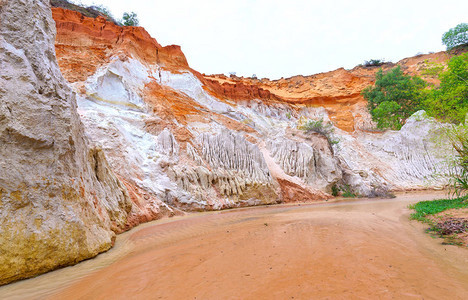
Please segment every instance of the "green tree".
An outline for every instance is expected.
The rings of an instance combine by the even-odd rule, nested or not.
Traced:
[[[442,42],[445,46],[446,44],[447,50],[448,50],[452,49],[458,46],[468,44],[468,23],[461,23],[447,32],[443,34],[442,38]]]
[[[438,76],[441,81],[440,86],[430,92],[425,100],[424,107],[428,114],[440,120],[453,123],[463,123],[468,112],[468,53],[463,54],[458,56],[454,56],[448,63],[448,67],[447,71],[443,72]]]
[[[139,21],[136,13],[135,12],[131,12],[129,13],[125,12],[123,15],[123,22],[122,22],[124,26],[137,26],[139,25]]]
[[[427,84],[421,78],[414,76],[405,75],[399,66],[385,73],[381,69],[377,72],[375,84],[364,89],[362,93],[365,98],[368,102],[368,109],[374,121],[377,122],[377,127],[381,129],[386,129],[386,128],[398,130],[400,129],[408,117],[421,108],[421,104],[424,94],[423,90]]]

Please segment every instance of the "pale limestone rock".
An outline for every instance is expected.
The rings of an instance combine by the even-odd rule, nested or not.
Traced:
[[[205,160],[214,168],[221,168],[234,171],[241,171],[247,176],[247,180],[258,182],[271,182],[271,177],[262,154],[257,146],[247,141],[240,135],[230,131],[226,130],[217,135],[201,134],[199,140],[202,146],[202,153]]]
[[[180,148],[176,140],[173,135],[169,129],[166,128],[157,136],[156,141],[156,150],[169,156],[178,156],[179,154],[179,148]]]
[[[275,203],[280,200],[277,186],[270,174],[262,154],[256,145],[249,143],[240,135],[226,129],[217,134],[201,134],[197,140],[201,148],[201,155],[191,146],[187,147],[187,156],[193,160],[192,164],[188,163],[172,166],[168,172],[170,178],[174,180],[178,186],[191,195],[189,202],[192,209],[217,209],[242,206]]]
[[[331,186],[335,184],[342,179],[342,171],[340,167],[339,162],[334,156],[328,145],[328,143],[325,138],[313,137],[314,139],[318,140],[318,144],[322,144],[322,147],[311,145],[303,141],[295,141],[285,138],[277,138],[268,142],[266,146],[278,165],[283,169],[285,173],[291,176],[296,176],[303,180],[308,185],[320,190],[330,191]]]
[[[327,143],[316,137],[308,137],[297,130],[298,120],[305,118],[329,120],[328,112],[322,107],[308,107],[292,113],[286,104],[266,104],[258,99],[232,106],[206,94],[196,76],[186,71],[175,75],[169,71],[163,71],[161,84],[187,95],[203,106],[205,112],[218,112],[257,131],[252,135],[258,143],[264,142],[275,162],[285,173],[280,177],[308,190],[330,192],[332,184],[349,185],[362,196],[381,194],[377,190],[420,188],[442,186],[444,181],[433,182],[429,180],[433,172],[437,172],[438,162],[420,144],[421,140],[429,146],[429,132],[411,127],[411,121],[399,132],[378,133],[374,134],[360,131],[350,134],[335,128],[334,139],[339,141],[332,152]],[[176,144],[169,133],[169,128],[156,135],[147,131],[143,124],[143,119],[160,119],[162,125],[164,116],[155,116],[149,109],[138,112],[130,112],[128,105],[117,105],[103,101],[91,98],[79,103],[88,134],[108,155],[112,166],[118,174],[161,199],[167,204],[188,209],[216,209],[238,205],[237,201],[254,177],[265,183],[265,171],[265,166],[253,167],[258,160],[258,152],[249,157],[236,157],[232,149],[231,139],[224,125],[215,123],[187,123],[187,130],[196,138],[182,150],[173,148]],[[119,94],[113,94],[114,103],[127,103],[128,95],[134,95],[149,78],[144,79],[144,74],[150,75],[159,66],[146,66],[146,72],[133,57],[119,63],[117,58],[88,79],[88,85],[97,91],[105,91],[106,87],[100,87],[106,77],[118,72],[120,82],[124,83],[124,89],[115,89]],[[374,126],[368,113],[361,108],[356,114],[360,115],[358,129]],[[206,189],[199,181],[206,177],[210,188]],[[231,134],[241,136],[242,132],[236,133],[232,129]],[[391,144],[385,139],[391,138]],[[144,178],[141,182],[135,178]]]
[[[110,248],[116,231],[122,231],[127,221],[127,214],[131,208],[127,192],[109,168],[101,149],[89,149],[76,109],[75,97],[60,72],[56,62],[54,45],[55,31],[48,0],[9,0],[0,5],[0,229],[0,285],[19,279],[33,276],[61,266],[69,265],[94,256]]]
[[[442,124],[427,116],[423,110],[412,115],[400,131],[387,131],[383,134],[360,132],[354,137],[342,135],[336,152],[345,170],[345,182],[349,183],[357,192],[363,195],[371,195],[379,188],[396,190],[434,188],[440,188],[447,184],[447,178],[442,175],[446,173],[446,156],[451,154],[450,144],[445,141],[441,131],[449,125]]]

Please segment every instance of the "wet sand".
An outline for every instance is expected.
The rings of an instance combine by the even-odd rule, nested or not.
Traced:
[[[400,195],[395,199],[356,200],[318,204],[282,205],[193,214],[188,216],[148,223],[118,237],[114,248],[92,260],[0,288],[0,299],[294,299],[468,299],[468,249],[442,244],[440,239],[431,237],[424,232],[425,225],[408,220],[408,203],[443,197],[441,193],[412,193]]]

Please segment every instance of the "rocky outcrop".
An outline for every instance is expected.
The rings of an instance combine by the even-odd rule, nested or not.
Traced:
[[[186,209],[216,209],[277,203],[280,201],[278,186],[270,174],[262,154],[257,146],[245,140],[242,136],[225,129],[220,133],[215,135],[207,134],[202,134],[198,137],[196,145],[202,151],[197,151],[193,146],[187,146],[187,156],[192,162],[172,166],[169,171],[170,177],[186,192],[192,197],[187,201],[178,204],[187,204]]]
[[[366,102],[361,93],[364,88],[373,83],[376,72],[381,68],[385,71],[399,65],[407,73],[413,75],[420,75],[425,80],[433,84],[438,84],[438,79],[424,71],[435,64],[445,64],[451,56],[445,52],[426,54],[404,59],[395,64],[387,63],[381,66],[373,67],[358,66],[350,70],[346,70],[342,68],[333,71],[307,76],[300,75],[276,80],[248,78],[234,76],[228,77],[222,74],[214,75],[203,75],[201,79],[209,91],[218,97],[230,99],[240,102],[259,99],[269,104],[278,102],[283,103],[288,103],[294,110],[298,111],[305,107],[314,107],[319,106],[325,108],[327,114],[336,127],[348,132],[367,129],[371,127],[366,107]]]
[[[100,17],[94,19],[60,8],[53,8],[54,25],[47,1],[14,0],[0,3],[0,199],[0,284],[27,277],[91,257],[111,247],[114,235],[144,222],[186,211],[218,209],[285,202],[322,200],[329,199],[332,188],[343,187],[364,196],[380,196],[387,191],[441,187],[447,182],[436,175],[444,173],[443,156],[451,151],[434,139],[445,126],[419,112],[409,119],[400,131],[372,132],[373,125],[360,92],[372,82],[377,68],[356,67],[352,70],[339,69],[331,72],[276,80],[203,75],[191,69],[178,46],[162,47],[141,27],[120,27]],[[443,52],[403,60],[398,63],[407,72],[413,74],[423,71],[429,61],[444,62],[447,58]],[[308,120],[330,124],[327,132],[301,129]],[[58,31],[54,51],[55,27]]]
[[[136,220],[147,220],[171,213],[174,208],[185,210],[206,210],[287,201],[308,195],[308,199],[327,199],[333,186],[346,186],[361,195],[381,195],[384,190],[443,186],[443,181],[429,183],[430,173],[435,170],[436,159],[420,147],[412,148],[424,139],[426,148],[437,148],[431,141],[432,132],[429,128],[420,132],[408,124],[408,131],[377,133],[369,131],[374,126],[365,107],[366,103],[360,94],[363,88],[371,84],[377,68],[356,67],[352,70],[339,69],[335,71],[309,76],[299,76],[275,81],[234,77],[228,78],[221,75],[205,76],[189,68],[188,65],[153,59],[133,52],[134,48],[147,48],[148,42],[156,52],[161,46],[148,37],[141,41],[134,39],[131,47],[115,38],[116,34],[88,33],[80,28],[100,21],[53,9],[60,33],[57,42],[57,53],[60,65],[78,93],[79,111],[88,135],[107,155],[112,168],[125,184],[134,203],[131,216]],[[320,120],[333,123],[335,145],[330,145],[327,138],[318,133],[306,133],[299,128],[306,120]],[[93,74],[79,80],[75,76],[76,72],[64,58],[73,57],[80,59],[84,55],[97,67]],[[399,63],[409,72],[421,72],[427,63],[425,59],[444,62],[444,53],[428,55]],[[106,48],[105,59],[101,63],[92,55],[95,48]],[[406,166],[398,167],[408,151],[420,158],[408,160]],[[392,137],[395,149],[389,151],[385,139]],[[76,48],[79,39],[92,43]],[[412,132],[417,132],[414,139],[403,138]],[[135,32],[139,28],[126,28],[121,32]],[[59,38],[60,36],[78,36],[74,39]],[[61,48],[67,48],[69,52],[65,56]],[[388,69],[394,65],[383,65]]]
[[[444,186],[448,181],[444,176],[447,172],[447,157],[453,153],[450,145],[443,133],[450,125],[440,123],[426,115],[424,111],[419,111],[409,118],[401,130],[381,133],[360,132],[353,138],[343,136],[341,141],[337,146],[337,155],[346,171],[345,179],[353,187],[358,194],[369,195],[376,193],[379,189],[396,190],[405,190],[431,188]]]
[[[342,172],[338,160],[334,155],[325,138],[321,139],[317,137],[314,139],[315,145],[301,141],[294,141],[286,138],[271,140],[268,144],[268,149],[275,160],[285,173],[293,177],[301,178],[305,185],[310,185],[320,190],[330,192],[332,186],[339,182],[342,178]]]
[[[99,67],[109,62],[109,58],[118,53],[124,57],[137,57],[141,60],[150,63],[157,63],[169,69],[188,69],[187,61],[179,46],[173,45],[163,47],[141,27],[119,26],[101,17],[93,18],[85,17],[78,12],[56,7],[52,10],[57,29],[56,46],[57,56],[63,73],[69,82],[83,81],[89,76],[93,75]]]
[[[108,165],[102,150],[88,145],[77,111],[75,96],[60,72],[55,57],[54,41],[55,37],[55,26],[47,0],[13,0],[0,2],[0,208],[0,285],[19,279],[29,277],[94,256],[111,247],[116,233],[127,229],[127,216],[132,206],[126,189],[116,177]]]

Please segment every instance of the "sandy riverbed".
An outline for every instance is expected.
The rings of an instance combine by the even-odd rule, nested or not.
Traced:
[[[396,199],[357,200],[316,204],[284,205],[195,214],[146,224],[118,237],[114,249],[93,259],[74,266],[0,288],[0,298],[88,299],[309,299],[313,298],[348,299],[375,299],[379,298],[412,299],[466,299],[468,292],[468,250],[454,246],[443,246],[440,239],[432,238],[424,232],[424,225],[408,220],[409,211],[406,206],[417,201],[443,197],[442,193],[411,193],[399,195]]]

